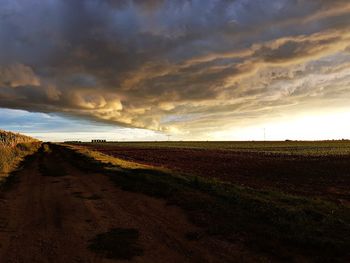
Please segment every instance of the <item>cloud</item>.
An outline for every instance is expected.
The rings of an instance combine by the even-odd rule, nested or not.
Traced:
[[[342,101],[348,93],[349,47],[350,4],[344,0],[327,1],[323,0],[261,0],[257,1],[245,0],[228,1],[224,0],[151,0],[147,1],[127,0],[120,1],[104,0],[71,1],[65,0],[14,0],[4,0],[0,12],[0,107],[19,109],[48,113],[62,113],[81,118],[129,127],[134,127],[188,134],[254,119],[263,119],[272,114],[283,115],[289,112],[305,110],[321,103],[337,104],[337,100]]]
[[[0,86],[4,87],[6,86],[14,88],[21,86],[40,86],[40,81],[38,77],[36,76],[31,68],[21,64],[15,63],[6,66],[0,67]]]

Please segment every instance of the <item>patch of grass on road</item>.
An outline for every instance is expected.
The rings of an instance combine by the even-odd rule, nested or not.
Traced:
[[[52,151],[49,144],[43,144],[43,145],[39,152],[41,155],[40,164],[39,168],[42,175],[44,176],[59,177],[67,175],[67,173],[60,161],[60,157],[57,152]]]

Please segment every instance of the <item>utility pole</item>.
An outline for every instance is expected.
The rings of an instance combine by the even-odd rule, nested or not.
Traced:
[[[169,134],[166,136],[168,137],[168,141],[170,141],[170,139],[171,135]]]
[[[266,128],[264,128],[264,141],[266,141]]]

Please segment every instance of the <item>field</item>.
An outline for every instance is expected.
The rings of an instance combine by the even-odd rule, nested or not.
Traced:
[[[88,143],[68,146],[77,153],[80,159],[75,163],[88,170],[96,168],[104,170],[115,184],[124,190],[163,199],[169,204],[182,208],[191,222],[203,230],[187,233],[187,239],[197,241],[209,236],[241,247],[244,251],[243,261],[264,262],[347,262],[350,256],[346,248],[350,246],[350,234],[349,179],[350,157],[348,153],[349,142],[342,141],[332,142],[279,142],[275,143],[265,142],[230,142],[118,143],[92,144]]]
[[[350,154],[350,140],[336,140],[332,141],[193,141],[195,142],[187,141],[150,142],[119,142],[101,143],[103,144],[82,143],[85,145],[99,145],[107,148],[112,147],[142,148],[159,149],[170,148],[216,150],[227,150],[239,152],[254,152],[277,153],[281,153],[291,155],[295,154],[298,155],[316,156],[325,155],[346,155]]]
[[[322,141],[320,142],[172,142],[128,143],[82,144],[92,150],[96,150],[105,154],[133,162],[166,168],[184,174],[188,174],[230,182],[242,186],[248,186],[257,189],[272,189],[288,193],[316,197],[342,203],[350,203],[350,178],[349,174],[350,168],[350,141]]]

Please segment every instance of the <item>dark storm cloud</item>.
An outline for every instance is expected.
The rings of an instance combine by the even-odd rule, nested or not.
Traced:
[[[327,1],[323,0],[181,0],[177,1],[165,0],[78,0],[1,0],[0,19],[0,106],[33,111],[63,113],[133,127],[141,127],[159,130],[181,130],[181,124],[188,129],[190,119],[195,130],[197,117],[199,128],[205,119],[208,124],[220,121],[225,124],[233,116],[259,116],[259,110],[304,102],[312,95],[320,100],[325,100],[329,89],[326,83],[321,91],[315,86],[331,80],[335,83],[334,94],[344,94],[349,65],[338,59],[339,53],[348,53],[350,14],[350,4],[344,0]],[[340,70],[335,74],[330,69],[336,67]],[[171,116],[181,116],[174,123]],[[306,80],[311,74],[315,75],[313,80]],[[316,73],[323,69],[322,77]],[[327,64],[323,59],[328,58]]]

